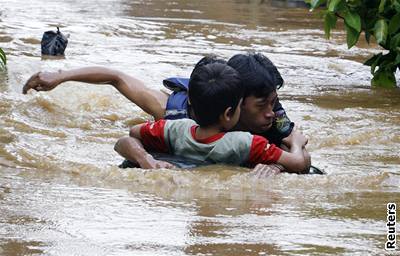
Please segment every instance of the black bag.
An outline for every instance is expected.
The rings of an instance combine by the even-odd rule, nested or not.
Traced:
[[[68,41],[67,37],[62,34],[59,29],[59,27],[57,27],[57,32],[53,31],[46,31],[43,35],[41,43],[41,51],[42,55],[52,55],[54,56],[59,55],[63,55],[68,43]]]

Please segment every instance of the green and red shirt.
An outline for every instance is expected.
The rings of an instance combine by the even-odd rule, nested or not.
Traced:
[[[283,151],[274,145],[269,143],[267,139],[261,136],[253,135],[248,132],[236,131],[226,133],[222,132],[205,139],[196,139],[196,130],[199,126],[191,119],[180,119],[178,120],[161,120],[154,122],[149,122],[142,126],[140,131],[143,145],[149,150],[177,155],[201,161],[207,161],[213,163],[220,163],[237,165],[254,166],[259,163],[267,164],[276,163],[281,155]]]

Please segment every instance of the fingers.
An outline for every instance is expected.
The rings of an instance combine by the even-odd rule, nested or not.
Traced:
[[[257,178],[259,179],[263,179],[273,175],[275,175],[281,172],[280,168],[278,166],[274,165],[257,164],[256,166],[251,173],[253,175]]]
[[[261,173],[262,175],[262,170],[264,166],[263,164],[257,164],[251,172],[251,175],[257,177],[255,178],[260,178]]]
[[[176,166],[170,163],[163,161],[157,161],[156,165],[155,166],[156,169],[166,168],[167,169],[171,169],[176,168]]]
[[[174,165],[169,163],[167,168],[169,169],[173,169],[178,168]]]
[[[23,94],[27,94],[27,92],[31,89],[35,89],[36,91],[38,87],[42,88],[38,82],[38,80],[40,72],[37,73],[31,76],[25,84],[23,88]]]

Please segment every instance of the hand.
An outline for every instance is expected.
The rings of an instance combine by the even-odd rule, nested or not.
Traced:
[[[261,164],[257,164],[254,169],[250,172],[251,175],[256,177],[260,179],[266,178],[270,176],[278,174],[283,171],[283,167],[279,166],[281,165],[273,164],[269,165]]]
[[[177,168],[176,166],[168,162],[159,160],[155,160],[155,167],[154,165],[153,169],[162,169],[160,168],[170,169]]]
[[[157,160],[153,158],[149,153],[142,161],[138,161],[141,168],[146,169],[159,169],[163,168],[170,169],[177,168],[177,167],[165,161]]]
[[[23,94],[25,94],[31,89],[33,89],[37,91],[49,91],[53,89],[58,85],[61,83],[61,71],[57,72],[39,72],[30,77],[23,87]]]
[[[297,130],[293,130],[290,135],[283,139],[282,141],[284,145],[290,148],[291,148],[292,145],[297,145],[301,147],[303,147],[308,143],[308,139],[301,133]]]

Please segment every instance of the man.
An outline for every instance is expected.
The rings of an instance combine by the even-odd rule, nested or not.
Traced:
[[[191,109],[195,115],[196,122],[187,118],[176,120],[162,120],[135,125],[130,131],[130,136],[121,138],[115,145],[115,150],[125,158],[137,164],[143,168],[147,165],[140,148],[143,144],[147,149],[157,152],[163,152],[204,162],[237,165],[252,167],[260,163],[265,164],[279,163],[289,172],[301,172],[308,168],[302,149],[308,140],[300,133],[294,132],[282,141],[290,148],[289,152],[284,151],[261,136],[242,131],[231,131],[236,126],[239,120],[241,109],[241,104],[244,94],[244,87],[239,73],[227,64],[213,63],[204,65],[198,65],[193,71],[190,78],[188,95],[191,105]],[[125,145],[124,148],[130,148],[131,151],[121,150],[121,145]],[[272,89],[268,93],[275,93]],[[266,93],[265,97],[270,96]]]
[[[283,80],[276,68],[268,58],[261,54],[249,54],[247,55],[239,54],[232,57],[228,62],[229,65],[238,71],[242,78],[246,87],[245,97],[243,101],[239,124],[234,130],[243,130],[262,135],[266,137],[276,145],[280,145],[283,138],[289,135],[292,131],[293,125],[286,116],[285,112],[279,103],[276,91],[283,84]],[[175,110],[170,108],[171,104],[167,104],[175,101],[176,97],[179,96],[178,106],[188,109],[186,113],[175,111],[179,114],[179,118],[186,117],[190,117],[190,106],[187,106],[187,94],[184,90],[175,92],[170,96],[160,91],[148,88],[139,80],[122,72],[106,68],[98,67],[87,67],[68,71],[48,72],[40,72],[32,76],[26,83],[23,89],[25,95],[30,88],[39,91],[45,91],[52,90],[60,84],[67,81],[76,81],[97,84],[111,84],[127,98],[153,117],[157,120],[164,118],[166,114],[173,113]],[[310,163],[310,157],[304,148],[304,156]],[[264,97],[266,91],[271,92],[268,97]],[[275,116],[276,113],[281,114],[276,121]],[[203,59],[198,64],[205,61],[206,62],[211,60]]]

